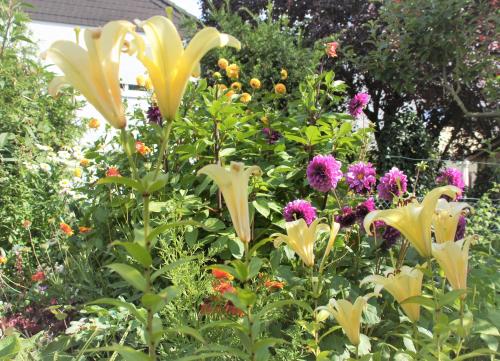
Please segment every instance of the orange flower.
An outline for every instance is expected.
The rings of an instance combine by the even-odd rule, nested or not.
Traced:
[[[228,67],[229,63],[227,59],[223,58],[220,58],[218,61],[218,65],[220,69],[224,70]]]
[[[227,282],[223,281],[221,282],[213,285],[213,290],[221,294],[225,294],[226,292],[233,293],[236,291],[234,287],[232,286],[230,282]]]
[[[0,265],[7,263],[7,258],[4,256],[0,256]]]
[[[220,91],[224,91],[227,90],[227,86],[224,84],[217,84],[217,86]]]
[[[250,94],[245,92],[243,93],[242,93],[239,100],[243,103],[247,104],[248,103],[250,102],[252,98]]]
[[[234,79],[238,79],[239,77],[239,73],[240,69],[238,65],[234,64],[230,64],[232,65],[227,66],[225,70],[226,70],[226,74],[229,78]]]
[[[29,229],[32,223],[32,222],[28,220],[24,220],[22,224],[22,227],[26,229]]]
[[[271,291],[271,290],[278,289],[283,289],[285,284],[284,282],[267,280],[264,284],[267,289]]]
[[[330,57],[337,57],[337,55],[336,51],[339,45],[339,43],[337,42],[330,42],[325,45],[325,51],[329,58]]]
[[[222,279],[233,280],[234,278],[231,274],[227,272],[220,269],[214,268],[212,270],[212,275],[217,279]]]
[[[91,161],[85,158],[84,158],[80,160],[80,166],[85,167],[89,166],[90,162]]]
[[[45,275],[43,271],[39,271],[37,272],[31,276],[32,281],[35,282],[40,282],[44,280],[45,280]]]
[[[283,83],[279,83],[275,85],[274,89],[277,94],[285,94],[286,92],[286,87]]]
[[[252,78],[250,81],[250,86],[254,89],[260,89],[261,85],[261,84],[260,80],[256,78]]]
[[[136,141],[135,143],[135,147],[137,152],[144,156],[145,155],[151,152],[151,149],[144,144],[144,143],[140,141]]]
[[[95,118],[91,118],[93,119],[90,119],[88,123],[88,127],[92,129],[96,129],[99,128],[100,124],[99,120]]]
[[[106,176],[111,177],[111,176],[115,176],[117,177],[121,176],[121,175],[118,168],[113,166],[109,167],[106,173]]]
[[[244,312],[240,309],[235,306],[231,301],[229,301],[225,304],[224,308],[227,314],[236,316],[240,317],[244,316]]]
[[[80,234],[84,234],[88,233],[92,231],[92,228],[84,226],[79,226],[79,232]]]
[[[226,97],[230,98],[236,93],[232,90],[228,90],[230,91],[226,92]]]
[[[61,231],[67,235],[68,236],[72,236],[74,233],[71,227],[67,224],[63,222],[61,222],[59,227]]]
[[[243,85],[239,82],[233,82],[230,87],[234,90],[237,91],[241,90],[242,86]]]

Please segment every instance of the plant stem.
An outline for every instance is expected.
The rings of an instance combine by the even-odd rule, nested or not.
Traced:
[[[329,194],[329,192],[326,192],[324,197],[322,206],[321,210],[325,210],[326,207]]]
[[[441,359],[441,347],[439,338],[439,334],[435,326],[438,322],[439,314],[440,310],[439,309],[439,305],[437,299],[437,295],[436,288],[434,282],[431,282],[433,294],[434,308],[434,329],[436,329],[433,334],[436,340],[437,360],[440,361]],[[431,279],[432,281],[433,274],[432,263],[432,259],[433,258],[429,257],[427,262],[428,262],[427,268],[431,271]]]
[[[173,123],[173,120],[167,120],[165,129],[164,129],[163,133],[163,138],[160,147],[154,178],[156,179],[158,176],[160,170],[163,166],[164,159],[168,159],[167,148]],[[168,169],[168,163],[166,163],[165,170],[166,172]]]
[[[122,141],[122,146],[127,156],[127,157],[132,174],[133,179],[138,179],[138,175],[136,166],[132,156],[131,151],[128,146],[127,137],[127,132],[125,129],[121,129],[120,137],[121,143]]]
[[[146,327],[148,347],[148,352],[149,356],[153,361],[156,360],[155,346],[153,338],[153,318],[154,314],[150,306],[147,309],[147,320]],[[145,245],[148,253],[151,253],[151,242],[148,238],[149,232],[149,225],[150,217],[149,213],[150,195],[145,193],[143,196],[144,200],[143,211],[143,219],[144,233]],[[144,293],[146,294],[150,293],[152,289],[151,272],[151,265],[145,268],[144,274],[146,281],[146,289]]]

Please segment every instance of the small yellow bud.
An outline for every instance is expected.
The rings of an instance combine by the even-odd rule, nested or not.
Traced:
[[[274,86],[275,93],[280,94],[285,94],[287,90],[285,85],[281,83],[279,83]]]
[[[263,124],[267,126],[269,125],[269,120],[267,116],[262,116],[260,119]]]
[[[99,120],[95,118],[91,118],[93,119],[90,119],[88,123],[88,127],[92,129],[96,129],[99,128],[100,124]]]
[[[81,168],[75,168],[73,171],[74,178],[75,177],[80,178],[82,176],[82,172]]]
[[[227,59],[223,58],[220,58],[218,61],[218,65],[220,69],[224,70],[228,67],[229,63]]]
[[[215,72],[214,71],[213,76],[215,79],[220,79],[222,76],[220,72]]]
[[[252,98],[250,94],[246,92],[241,94],[240,99],[241,102],[246,104],[250,102]]]
[[[286,69],[282,69],[280,72],[280,75],[282,80],[286,80],[288,77],[288,73]]]
[[[254,89],[260,89],[261,85],[261,84],[260,80],[256,78],[252,78],[250,81],[250,86]]]

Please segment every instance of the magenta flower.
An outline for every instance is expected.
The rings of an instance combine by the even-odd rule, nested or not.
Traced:
[[[342,178],[343,174],[340,169],[341,167],[341,162],[336,160],[332,155],[317,155],[312,159],[307,168],[307,176],[309,183],[313,189],[322,192],[327,192],[336,187],[338,182]]]
[[[367,214],[376,209],[375,203],[373,197],[371,197],[359,204],[355,207],[356,216],[360,221],[364,221],[363,220]]]
[[[407,176],[401,171],[397,168],[393,167],[390,171],[385,174],[381,179],[380,177],[380,182],[377,188],[378,192],[379,198],[390,201],[392,200],[394,196],[399,196],[406,192],[407,188]]]
[[[288,203],[285,207],[283,211],[283,216],[287,222],[291,222],[297,220],[301,218],[309,225],[317,218],[316,213],[316,209],[312,206],[310,202],[303,200],[296,200]]]
[[[358,117],[366,106],[370,100],[370,95],[366,93],[358,93],[353,97],[349,103],[349,113],[354,117]]]
[[[357,193],[365,193],[370,191],[376,182],[376,170],[370,162],[366,163],[362,162],[358,162],[349,166],[346,175],[346,180],[349,186],[349,188],[353,190]]]
[[[273,144],[277,142],[281,137],[281,133],[277,131],[266,127],[262,129],[262,132],[265,138],[267,139],[268,143],[269,144]]]
[[[441,171],[435,181],[439,184],[442,185],[451,185],[455,186],[459,188],[463,191],[463,190],[465,186],[462,174],[460,170],[456,168],[449,167]]]
[[[339,223],[342,227],[348,227],[353,225],[356,221],[356,214],[351,207],[346,206],[342,208],[342,214],[335,217],[335,222]]]

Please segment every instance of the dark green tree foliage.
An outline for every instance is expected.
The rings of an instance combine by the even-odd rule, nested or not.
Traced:
[[[495,1],[450,0],[444,1],[388,1],[381,3],[371,3],[367,1],[298,1],[276,0],[272,12],[274,19],[285,14],[292,23],[303,26],[306,43],[310,44],[317,40],[333,35],[341,44],[339,60],[334,67],[339,77],[356,86],[350,90],[353,95],[358,89],[367,89],[372,97],[372,105],[365,112],[375,124],[377,144],[382,143],[382,126],[389,126],[408,103],[414,103],[419,118],[432,138],[437,138],[446,127],[450,127],[452,132],[450,142],[441,155],[447,158],[451,156],[463,157],[486,140],[498,135],[497,119],[494,113],[498,96],[498,82],[494,75],[494,57],[498,52],[498,46],[494,42],[499,20],[495,16],[498,6]],[[256,1],[234,0],[228,2],[228,7],[244,19],[251,19],[244,8],[259,14],[268,6],[265,0]],[[226,0],[201,0],[206,19],[210,18],[210,9],[224,6]]]
[[[55,187],[57,183],[57,172],[52,172],[53,179],[45,175],[31,175],[24,166],[25,162],[36,162],[34,157],[39,151],[35,145],[41,144],[53,147],[56,151],[64,145],[69,145],[78,136],[78,127],[73,123],[75,105],[70,96],[55,99],[47,94],[47,86],[52,75],[41,66],[34,48],[28,39],[26,24],[28,18],[21,10],[21,4],[15,1],[1,1],[0,2],[0,156],[0,224],[0,248],[3,241],[25,238],[21,225],[24,219],[32,220],[33,237],[43,236],[37,231],[47,226],[47,220],[55,216],[62,201],[57,195]],[[45,197],[44,202],[39,201]]]

